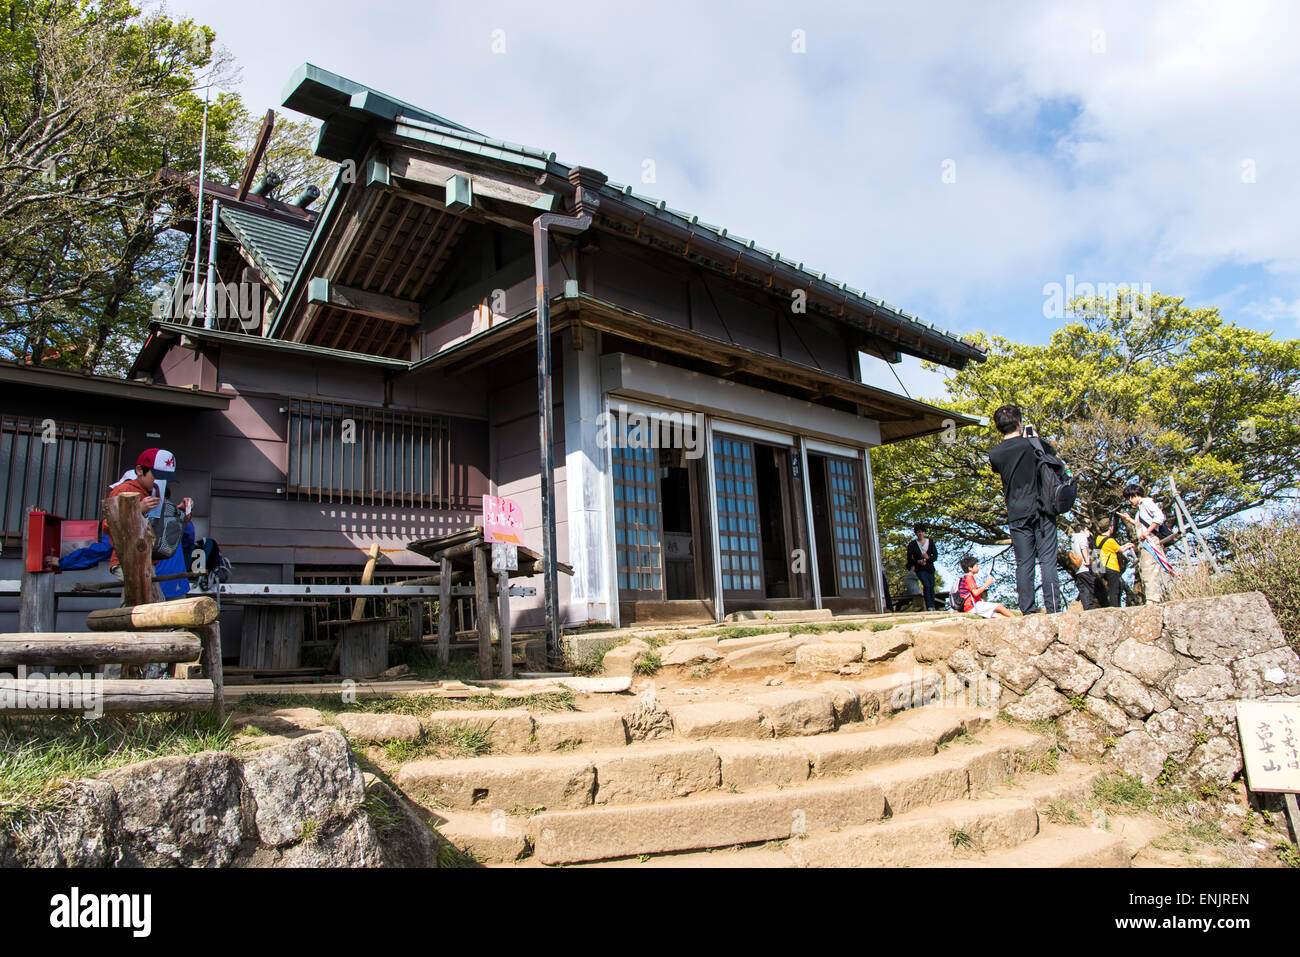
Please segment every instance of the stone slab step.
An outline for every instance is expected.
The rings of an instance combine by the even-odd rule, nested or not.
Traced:
[[[834,832],[819,832],[804,839],[791,841],[785,850],[799,867],[876,867],[925,865],[991,851],[1013,848],[1036,836],[1039,829],[1039,815],[1031,801],[995,798],[983,800],[956,800],[889,818],[876,824]]]
[[[1015,848],[991,853],[977,859],[954,860],[940,865],[954,867],[1027,868],[1125,868],[1131,866],[1131,856],[1123,838],[1112,833],[1084,828],[1055,825],[1043,822],[1037,837]]]
[[[745,610],[733,612],[724,616],[724,621],[731,622],[753,621],[794,622],[825,621],[831,620],[835,617],[831,609],[794,609],[792,610]]]
[[[985,728],[988,713],[971,709],[932,708],[909,712],[886,723],[858,730],[796,738],[694,742],[659,741],[612,748],[544,755],[508,755],[461,759],[420,759],[401,766],[395,780],[406,794],[429,809],[489,810],[576,809],[597,804],[631,803],[671,799],[714,790],[744,791],[797,784],[807,780],[855,773],[886,762],[930,755],[963,732]],[[1035,748],[1043,739],[1012,728],[998,728],[1001,739]],[[1002,779],[985,774],[980,782]]]
[[[807,828],[811,820],[821,827],[858,825],[882,817],[885,811],[884,791],[876,784],[865,778],[782,790],[572,812],[543,813],[534,818],[536,856],[542,864],[562,864],[783,840]]]
[[[842,777],[784,787],[721,795],[698,794],[683,799],[538,814],[531,818],[537,858],[545,864],[561,864],[759,843],[865,824],[882,818],[891,807],[906,810],[967,798],[973,787],[983,787],[1016,766],[1022,752],[1044,739],[1016,729],[999,729],[999,740],[977,745],[960,745],[938,754],[901,761]],[[1032,810],[1030,802],[1017,802]]]

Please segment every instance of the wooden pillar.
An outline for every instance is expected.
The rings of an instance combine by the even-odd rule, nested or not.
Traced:
[[[192,629],[201,639],[200,673],[201,677],[210,680],[213,686],[213,702],[212,713],[219,720],[224,719],[224,686],[220,623],[218,621],[196,627]]]
[[[140,512],[140,495],[134,492],[128,492],[106,499],[102,504],[111,542],[121,564],[124,606],[146,604],[151,602],[154,588],[152,554],[155,534]]]
[[[492,610],[489,595],[489,567],[488,550],[491,546],[481,545],[473,549],[474,577],[474,584],[479,642],[478,654],[479,664],[479,678],[484,679],[492,678]]]
[[[421,600],[413,600],[407,605],[410,618],[410,639],[416,642],[422,642],[424,633],[424,616],[425,602]]]
[[[513,678],[512,645],[512,631],[509,601],[509,573],[505,571],[500,571],[497,578],[498,598],[499,640],[502,665],[501,670],[501,678]]]
[[[444,557],[440,564],[438,627],[438,658],[440,663],[445,664],[449,662],[451,637],[454,611],[452,600],[452,564],[450,559]]]

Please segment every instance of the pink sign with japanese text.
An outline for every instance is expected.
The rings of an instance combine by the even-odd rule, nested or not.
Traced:
[[[486,542],[522,545],[524,532],[522,511],[516,503],[509,499],[486,495],[483,498],[484,530]]]

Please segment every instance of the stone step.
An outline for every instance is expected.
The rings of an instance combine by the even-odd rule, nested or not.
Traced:
[[[395,779],[404,792],[430,809],[519,811],[543,807],[549,810],[672,799],[715,790],[749,790],[800,783],[809,779],[848,774],[889,761],[932,755],[947,742],[964,733],[977,732],[989,723],[988,713],[974,709],[928,708],[902,714],[887,723],[802,738],[697,742],[658,741],[609,749],[548,755],[509,755],[462,759],[421,759],[402,765]],[[1023,740],[1036,746],[1042,739],[1026,734]],[[1015,729],[1001,728],[1003,736]]]
[[[793,609],[791,610],[757,610],[737,611],[726,615],[723,621],[732,622],[752,621],[763,622],[767,621],[776,622],[795,622],[828,621],[834,618],[833,610],[827,609]]]
[[[988,854],[982,857],[941,862],[938,866],[958,867],[1021,868],[1125,868],[1132,866],[1131,853],[1123,838],[1115,834],[1078,827],[1055,825],[1043,821],[1038,836],[1017,847]]]
[[[1036,836],[1039,829],[1039,815],[1031,801],[1004,798],[980,800],[955,800],[897,815],[875,824],[833,832],[822,831],[788,843],[786,850],[796,865],[804,867],[878,867],[927,865],[1015,847]]]
[[[530,818],[536,857],[544,864],[560,864],[754,844],[787,839],[802,833],[817,833],[857,826],[936,803],[956,801],[1017,771],[1030,754],[1047,745],[1043,738],[1012,728],[995,728],[983,744],[957,744],[937,754],[895,761],[842,775],[729,794],[701,793],[683,798],[544,812]],[[779,742],[773,746],[789,749],[793,743]],[[1030,802],[1014,802],[1030,809]]]

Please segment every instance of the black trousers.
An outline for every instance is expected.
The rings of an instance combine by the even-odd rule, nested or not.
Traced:
[[[1121,606],[1121,593],[1123,585],[1122,573],[1116,570],[1106,569],[1104,575],[1107,593],[1108,607],[1117,608]]]
[[[1075,576],[1075,581],[1078,591],[1079,599],[1083,606],[1084,610],[1090,610],[1104,605],[1104,601],[1099,603],[1099,584],[1095,575],[1090,570],[1078,572]]]
[[[1035,597],[1035,564],[1041,574],[1043,597],[1042,607],[1050,614],[1062,610],[1063,602],[1057,575],[1058,533],[1055,520],[1046,516],[1038,516],[1013,520],[1010,524],[1010,534],[1017,565],[1016,577],[1018,605],[1022,612],[1031,611],[1038,607]]]

